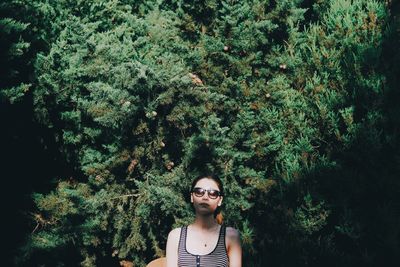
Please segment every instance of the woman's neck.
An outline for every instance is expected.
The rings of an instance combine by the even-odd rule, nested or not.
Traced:
[[[207,216],[197,215],[194,223],[192,225],[201,230],[211,230],[215,229],[218,225],[218,224],[216,220],[213,215],[209,216]]]

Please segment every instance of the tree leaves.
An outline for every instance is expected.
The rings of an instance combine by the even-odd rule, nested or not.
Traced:
[[[336,258],[344,253],[356,258],[360,251],[348,252],[334,242],[334,238],[347,235],[364,248],[359,235],[352,235],[361,223],[353,216],[343,216],[345,209],[358,209],[349,195],[340,200],[342,186],[348,188],[361,184],[360,195],[371,187],[363,186],[363,168],[353,169],[346,164],[361,144],[370,145],[375,139],[384,140],[380,128],[385,122],[383,107],[385,77],[379,70],[387,11],[383,4],[367,0],[350,1],[342,0],[313,3],[308,11],[302,1],[184,1],[90,1],[58,1],[55,7],[40,1],[32,9],[45,15],[40,31],[49,48],[36,55],[35,84],[29,88],[34,93],[34,107],[37,120],[47,127],[52,127],[68,164],[83,174],[73,182],[62,178],[54,192],[36,198],[38,221],[49,222],[32,234],[31,247],[39,250],[61,248],[73,243],[82,257],[84,266],[100,265],[109,255],[141,265],[164,252],[167,233],[173,228],[189,223],[193,217],[187,200],[191,179],[207,170],[219,174],[225,183],[224,216],[226,222],[242,231],[246,251],[258,257],[245,256],[246,264],[271,262],[279,266],[301,265],[316,266],[326,258]],[[7,96],[16,100],[28,86],[23,84]],[[374,152],[381,153],[381,142],[377,142]],[[340,179],[354,175],[360,181],[349,179],[345,182]]]

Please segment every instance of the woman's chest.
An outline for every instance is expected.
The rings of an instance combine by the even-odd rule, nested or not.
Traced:
[[[186,250],[192,254],[197,255],[205,255],[209,254],[213,251],[214,251],[218,244],[219,238],[219,237],[218,233],[210,234],[205,234],[193,232],[192,233],[188,233],[186,241]]]

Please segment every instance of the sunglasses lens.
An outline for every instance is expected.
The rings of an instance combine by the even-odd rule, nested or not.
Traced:
[[[193,191],[193,193],[196,195],[194,196],[201,197],[204,195],[205,191],[204,189],[200,188],[194,188]]]
[[[193,192],[196,197],[200,197],[204,196],[204,195],[207,190],[208,194],[208,197],[212,199],[216,199],[219,195],[220,197],[220,192],[217,190],[208,190],[201,188],[196,188],[198,187],[194,188],[192,192]]]
[[[216,190],[211,190],[207,192],[209,193],[208,194],[210,198],[214,199],[218,197],[219,196],[219,192]]]

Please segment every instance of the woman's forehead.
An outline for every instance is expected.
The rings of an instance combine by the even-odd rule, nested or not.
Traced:
[[[218,185],[214,180],[207,178],[203,178],[196,183],[195,187],[199,187],[207,189],[213,189],[217,190],[219,189]]]

